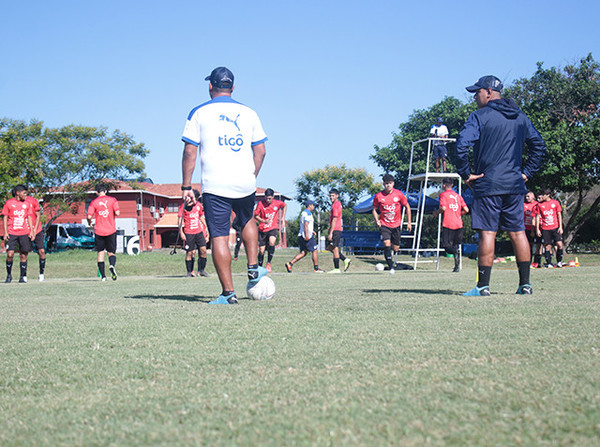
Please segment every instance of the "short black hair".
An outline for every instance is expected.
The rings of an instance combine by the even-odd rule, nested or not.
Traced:
[[[106,184],[101,182],[96,185],[96,192],[100,193],[103,192],[108,192],[108,188],[107,188]]]
[[[268,196],[274,196],[274,190],[270,188],[267,188],[264,193],[265,197]]]
[[[382,176],[384,177],[382,178],[384,183],[387,183],[392,181],[395,182],[395,178],[390,174],[386,174]]]
[[[339,190],[335,188],[331,188],[333,189],[330,189],[329,194],[334,194],[339,195]]]
[[[449,177],[445,177],[444,179],[443,177],[442,184],[445,185],[454,185],[454,181]]]
[[[542,195],[552,195],[552,190],[549,188],[546,188],[542,189]]]
[[[12,194],[14,198],[18,192],[22,191],[26,191],[27,189],[28,188],[21,184],[17,184],[12,190]]]
[[[194,197],[195,197],[197,201],[199,201],[201,197],[200,191],[197,189],[193,189]]]

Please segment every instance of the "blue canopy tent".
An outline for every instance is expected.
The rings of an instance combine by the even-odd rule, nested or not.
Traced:
[[[373,195],[353,207],[353,213],[358,214],[368,214],[372,212],[372,208],[373,200],[375,196]],[[425,207],[425,213],[428,214],[432,213],[439,208],[439,201],[430,197],[426,196]],[[419,200],[421,193],[409,193],[407,197],[408,203],[412,210],[417,209]]]

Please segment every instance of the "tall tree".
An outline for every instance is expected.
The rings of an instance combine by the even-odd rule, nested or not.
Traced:
[[[506,92],[506,96],[511,97],[530,118],[547,143],[547,156],[540,172],[532,180],[530,187],[549,187],[559,193],[565,209],[565,246],[570,245],[583,225],[595,214],[600,204],[600,191],[593,187],[600,183],[600,65],[590,54],[577,63],[560,68],[553,67],[546,70],[541,62],[537,64],[537,69],[533,77],[519,79]]]

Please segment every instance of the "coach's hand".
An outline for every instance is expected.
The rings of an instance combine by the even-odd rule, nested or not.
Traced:
[[[475,175],[477,174],[470,174],[468,179],[465,182],[471,189],[474,182],[484,176],[483,172],[482,174]]]
[[[184,202],[184,203],[189,204],[191,203],[195,205],[196,201],[194,193],[192,190],[184,190],[186,191],[182,191],[182,198]]]

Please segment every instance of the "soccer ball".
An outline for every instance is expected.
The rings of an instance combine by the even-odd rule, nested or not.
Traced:
[[[255,284],[248,283],[246,291],[249,298],[255,300],[267,300],[271,299],[274,295],[276,290],[275,285],[272,279],[266,276],[264,276]]]
[[[381,263],[377,263],[375,266],[376,271],[383,271],[384,269],[384,265]]]

